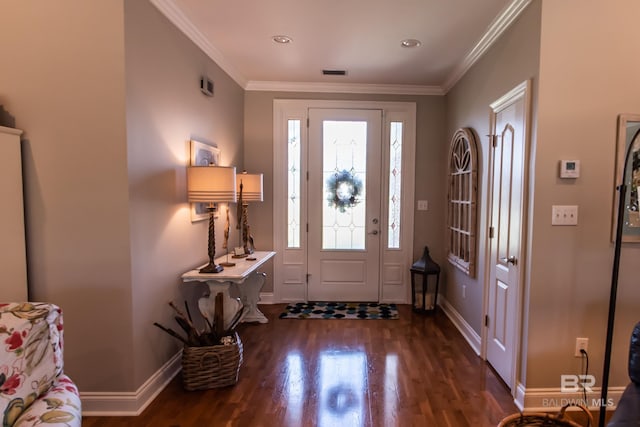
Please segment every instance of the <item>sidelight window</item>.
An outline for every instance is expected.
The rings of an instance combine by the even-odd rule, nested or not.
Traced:
[[[402,186],[402,155],[403,133],[403,122],[390,122],[390,129],[389,162],[389,181],[388,196],[389,194],[388,205],[389,209],[388,216],[388,249],[396,249],[400,248],[401,224]]]
[[[287,170],[288,179],[287,190],[288,213],[287,248],[300,248],[301,222],[301,132],[300,128],[301,124],[301,120],[297,119],[288,119]]]

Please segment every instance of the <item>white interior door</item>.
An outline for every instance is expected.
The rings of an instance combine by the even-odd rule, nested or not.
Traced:
[[[381,223],[381,160],[382,110],[328,109],[313,109],[309,110],[308,189],[308,299],[312,301],[379,301],[379,287]]]
[[[523,273],[523,247],[526,173],[528,100],[527,93],[528,84],[525,82],[491,105],[491,116],[493,140],[492,154],[491,225],[489,249],[489,291],[487,317],[487,359],[509,387],[513,387],[515,372],[520,320],[520,290]]]

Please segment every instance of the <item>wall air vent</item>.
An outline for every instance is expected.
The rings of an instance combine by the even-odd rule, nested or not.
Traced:
[[[347,75],[346,70],[333,70],[323,69],[322,72],[323,75],[339,76],[343,76]]]

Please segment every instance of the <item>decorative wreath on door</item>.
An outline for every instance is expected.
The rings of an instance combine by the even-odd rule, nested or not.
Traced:
[[[361,201],[362,185],[362,180],[347,170],[343,170],[333,174],[328,178],[326,183],[327,187],[327,198],[330,207],[334,207],[343,213],[349,208],[356,206]]]

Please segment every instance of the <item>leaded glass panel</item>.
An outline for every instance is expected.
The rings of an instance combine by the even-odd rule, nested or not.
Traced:
[[[322,221],[322,248],[326,250],[330,249],[361,250],[365,249],[366,226],[366,177],[367,139],[367,123],[363,121],[323,121],[323,193],[326,199],[323,204]]]
[[[287,191],[288,207],[288,242],[287,246],[290,248],[300,248],[301,223],[301,153],[300,128],[301,120],[297,119],[290,119],[288,122],[288,143],[287,147],[288,151],[287,155],[288,161],[287,169],[288,177],[288,187]]]
[[[388,223],[388,248],[393,249],[400,248],[401,205],[402,199],[401,194],[402,162],[403,122],[390,122],[390,129],[389,174],[389,197],[388,204],[389,208]]]

